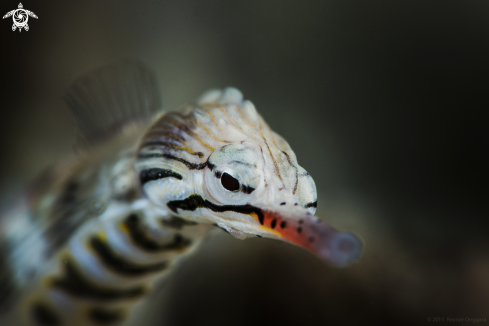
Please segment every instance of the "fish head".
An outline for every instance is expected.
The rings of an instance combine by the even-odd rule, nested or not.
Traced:
[[[317,201],[317,193],[314,181],[310,174],[298,164],[295,154],[283,138],[271,130],[250,101],[243,100],[241,93],[232,87],[223,91],[213,90],[200,97],[194,105],[188,106],[176,113],[164,115],[155,122],[141,144],[137,168],[141,174],[142,188],[147,197],[157,205],[168,208],[173,214],[190,221],[214,224],[240,239],[255,236],[283,240],[305,248],[334,266],[344,266],[358,259],[362,250],[362,241],[352,233],[337,231],[315,216]],[[143,174],[152,170],[170,177],[143,178]]]

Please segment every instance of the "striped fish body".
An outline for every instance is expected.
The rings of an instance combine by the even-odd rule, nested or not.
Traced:
[[[152,74],[140,64],[125,64],[101,69],[78,80],[67,93],[67,101],[77,119],[79,131],[78,142],[83,149],[78,154],[55,165],[41,176],[1,219],[0,289],[3,293],[1,306],[8,307],[0,322],[15,325],[124,325],[137,324],[138,314],[149,305],[149,294],[159,288],[173,265],[196,248],[206,234],[217,226],[239,239],[258,236],[282,240],[304,247],[332,265],[343,266],[358,259],[362,246],[361,242],[354,234],[337,231],[314,216],[317,203],[317,195],[313,179],[298,163],[295,155],[285,140],[271,130],[250,101],[244,100],[242,94],[234,88],[208,91],[194,103],[174,112],[161,114],[156,85]]]
[[[137,147],[145,128],[141,126],[127,134],[90,151],[90,156],[78,156],[55,165],[38,180],[2,218],[2,242],[4,249],[4,272],[9,271],[2,281],[11,288],[10,295],[3,297],[2,304],[11,312],[3,315],[9,325],[89,325],[130,323],[133,309],[144,303],[149,293],[160,286],[171,268],[179,259],[192,251],[212,226],[186,221],[157,207],[141,194],[140,181],[133,164],[137,159]]]

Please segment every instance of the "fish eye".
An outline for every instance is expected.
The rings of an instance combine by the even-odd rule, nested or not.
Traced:
[[[224,188],[229,191],[235,192],[239,190],[240,188],[240,184],[238,180],[227,173],[223,173],[221,177],[221,183]]]

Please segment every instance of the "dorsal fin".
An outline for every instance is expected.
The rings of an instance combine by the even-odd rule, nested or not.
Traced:
[[[93,143],[120,131],[127,123],[142,122],[161,109],[161,101],[155,75],[141,63],[133,61],[124,61],[124,62],[100,68],[77,79],[66,92],[65,101],[70,108],[76,122],[77,132],[75,145],[80,146],[92,145]]]

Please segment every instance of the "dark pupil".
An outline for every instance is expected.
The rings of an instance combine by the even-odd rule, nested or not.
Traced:
[[[240,189],[240,186],[239,181],[227,173],[223,173],[222,177],[221,178],[221,183],[224,188],[230,191],[236,191]]]

